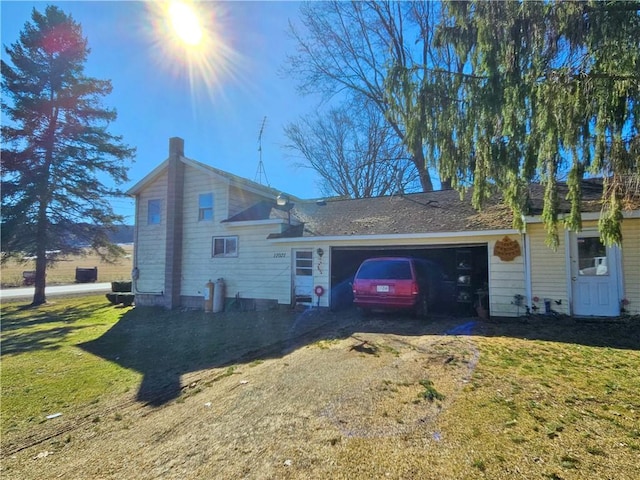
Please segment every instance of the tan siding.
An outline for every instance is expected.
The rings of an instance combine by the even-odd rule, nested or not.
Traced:
[[[192,241],[188,261],[183,261],[182,295],[202,295],[205,284],[210,279],[214,281],[219,278],[224,278],[226,286],[226,297],[234,297],[237,293],[242,298],[274,299],[281,303],[290,303],[291,267],[290,250],[267,242],[266,238],[274,229],[273,225],[247,227],[224,227],[215,234],[221,236],[238,236],[238,256],[227,258],[211,258],[211,236],[201,237],[199,245]],[[286,253],[284,258],[274,255],[281,252]]]
[[[182,264],[181,295],[190,296],[203,294],[205,283],[210,279],[215,280],[222,276],[212,271],[209,264],[211,260],[212,244],[212,237],[228,235],[225,226],[220,222],[227,218],[227,184],[214,176],[203,174],[200,170],[187,166],[185,170],[185,182],[183,212],[183,241]],[[199,221],[199,194],[213,193],[213,221]]]
[[[166,171],[139,194],[137,201],[137,235],[135,249],[135,264],[139,270],[139,277],[136,283],[136,287],[138,292],[160,293],[164,288],[165,262],[166,232],[166,206],[167,176]],[[161,223],[156,225],[147,224],[148,214],[148,200],[162,199]]]
[[[185,169],[185,180],[183,214],[183,221],[185,236],[190,235],[198,236],[203,232],[211,232],[218,227],[221,221],[227,219],[227,192],[228,186],[223,182],[218,180],[213,176],[203,174],[200,170],[187,166]],[[213,193],[213,208],[214,210],[213,221],[198,221],[199,205],[199,194]]]
[[[640,218],[630,218],[624,220],[622,224],[623,243],[622,250],[622,259],[624,290],[624,296],[630,303],[625,307],[628,312],[636,315],[640,314]]]
[[[519,236],[511,235],[509,238],[519,243],[522,254],[511,261],[504,261],[493,254],[495,242],[505,237],[494,238],[489,241],[489,286],[490,312],[492,316],[511,317],[522,315],[526,312],[524,307],[519,308],[515,303],[515,295],[525,295],[525,264],[523,239]]]
[[[224,278],[226,286],[226,297],[234,297],[237,293],[243,298],[276,299],[281,303],[288,303],[290,299],[291,260],[289,251],[285,258],[276,258],[273,253],[282,251],[281,247],[273,245],[266,240],[269,233],[279,231],[280,225],[271,225],[244,227],[231,226],[221,221],[263,199],[253,194],[242,192],[213,177],[203,175],[197,169],[187,168],[185,172],[184,232],[182,281],[181,296],[203,296],[205,285],[210,279],[215,282],[219,278]],[[219,236],[238,236],[238,257],[212,258],[212,239]],[[198,221],[198,205],[199,195],[208,192],[214,193],[214,221]]]
[[[527,228],[530,241],[531,257],[531,289],[533,298],[538,297],[540,301],[534,304],[539,307],[538,313],[544,312],[544,298],[562,301],[560,307],[553,302],[552,307],[556,312],[569,314],[569,304],[567,288],[566,263],[566,243],[562,230],[560,234],[560,244],[555,252],[545,245],[546,233],[542,224],[530,224]]]

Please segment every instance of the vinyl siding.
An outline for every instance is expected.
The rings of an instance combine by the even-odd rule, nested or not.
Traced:
[[[523,237],[515,235],[510,235],[509,238],[518,242],[520,246],[521,255],[510,261],[503,261],[497,256],[493,255],[495,243],[505,237],[493,238],[488,241],[489,253],[489,286],[490,314],[493,316],[504,317],[514,317],[526,314],[524,306],[526,303],[526,298],[522,303],[523,306],[518,307],[516,303],[516,295],[525,296],[525,249]]]
[[[238,236],[238,257],[212,257],[211,246],[213,234],[190,240],[188,258],[183,258],[182,296],[203,296],[205,285],[210,279],[215,282],[219,278],[223,278],[226,286],[226,297],[233,297],[261,299],[274,299],[281,303],[290,303],[291,267],[291,259],[290,252],[266,241],[267,235],[275,230],[273,225],[246,227],[223,227],[223,230],[218,230],[215,236]],[[285,253],[284,257],[275,255],[275,253]]]
[[[227,184],[213,176],[205,175],[200,171],[188,165],[185,169],[185,181],[184,198],[182,219],[183,223],[182,274],[181,283],[181,294],[186,296],[203,295],[205,284],[209,279],[215,280],[222,276],[212,271],[208,263],[211,259],[212,237],[227,235],[224,227],[220,222],[227,218]],[[213,220],[202,221],[198,220],[199,210],[199,194],[213,193]]]
[[[279,231],[280,225],[259,225],[240,227],[220,222],[233,214],[250,206],[262,198],[250,193],[239,195],[241,191],[213,177],[204,175],[196,169],[187,167],[185,174],[185,195],[183,216],[184,226],[181,295],[189,297],[203,296],[206,282],[223,278],[226,286],[226,297],[235,297],[237,293],[242,298],[275,299],[282,303],[288,303],[290,298],[291,259],[288,253],[285,258],[276,257],[274,253],[282,249],[266,241],[266,237],[271,233]],[[238,257],[212,257],[212,241],[214,237],[238,236]],[[214,221],[198,221],[198,203],[200,194],[213,192],[214,200]]]
[[[622,260],[624,291],[624,296],[630,303],[625,307],[628,313],[637,315],[640,314],[640,218],[626,218],[622,224],[623,243],[622,250]]]
[[[139,277],[136,283],[136,292],[159,293],[164,290],[165,271],[166,225],[167,201],[166,197],[167,189],[167,175],[165,171],[151,184],[140,193],[137,198],[135,261],[135,265],[139,270]],[[160,199],[162,204],[161,211],[161,220],[159,224],[148,225],[148,200]]]
[[[526,299],[539,308],[538,313],[544,313],[544,298],[552,299],[552,309],[559,313],[569,314],[569,298],[567,289],[566,258],[566,242],[562,231],[560,231],[559,246],[555,252],[545,244],[546,234],[543,224],[529,224],[526,229],[529,237],[531,269],[531,285],[532,299]],[[533,302],[534,297],[538,297],[539,302]],[[561,301],[561,305],[557,305],[554,301]]]

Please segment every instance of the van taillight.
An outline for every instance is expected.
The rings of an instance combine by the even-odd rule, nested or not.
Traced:
[[[417,295],[419,294],[418,285],[416,282],[412,282],[412,292],[411,290],[412,295]]]

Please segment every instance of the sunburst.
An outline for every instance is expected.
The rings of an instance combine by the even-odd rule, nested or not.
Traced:
[[[224,15],[223,4],[216,2],[195,2],[185,0],[165,2],[146,2],[151,21],[153,41],[153,49],[157,62],[177,78],[188,74],[189,83],[193,94],[203,83],[209,96],[220,89],[224,80],[232,77],[240,62],[239,56],[225,40],[223,20]]]

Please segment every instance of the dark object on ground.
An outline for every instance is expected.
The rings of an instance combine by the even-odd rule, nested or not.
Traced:
[[[132,292],[132,281],[122,281],[120,282],[112,282],[111,284],[112,292],[106,294],[106,298],[114,305],[118,305],[131,306],[134,302],[135,296]]]
[[[36,272],[34,271],[23,271],[22,275],[23,277],[23,285],[28,286],[34,285],[35,283],[35,276]]]
[[[121,292],[125,293],[132,292],[132,282],[130,281],[118,281],[116,282],[111,282],[111,288],[112,292]]]
[[[89,283],[96,282],[97,280],[98,271],[97,267],[85,268],[77,267],[76,270],[75,279],[76,283]]]

